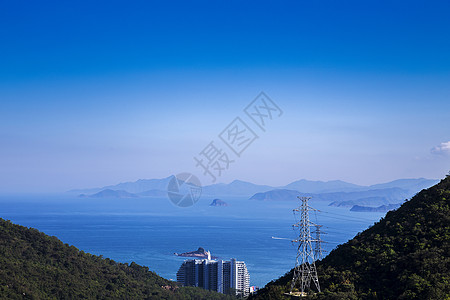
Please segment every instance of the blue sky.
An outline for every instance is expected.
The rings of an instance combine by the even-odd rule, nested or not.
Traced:
[[[420,177],[441,178],[450,170],[450,153],[446,143],[450,141],[450,5],[448,1],[323,1],[319,2],[217,1],[192,2],[150,1],[58,2],[22,3],[3,1],[0,6],[0,192],[54,192],[79,187],[91,187],[144,178],[159,178],[182,172],[196,173],[205,185],[211,182],[195,166],[193,158],[227,126],[237,116],[245,116],[243,109],[263,90],[283,109],[283,115],[269,124],[266,132],[257,132],[259,137],[218,180],[224,182],[241,179],[263,184],[282,185],[298,179],[327,180],[339,179],[361,184],[371,184],[401,178]]]

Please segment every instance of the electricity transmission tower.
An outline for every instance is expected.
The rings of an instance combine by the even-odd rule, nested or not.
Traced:
[[[315,233],[315,240],[314,259],[315,261],[320,260],[323,258],[323,252],[327,252],[322,248],[322,243],[324,243],[325,242],[321,239],[321,235],[326,233],[321,230],[321,228],[323,225],[314,224],[315,230],[312,232]]]
[[[301,205],[297,208],[293,210],[295,216],[300,215],[300,220],[292,226],[294,227],[298,227],[299,231],[298,239],[294,240],[298,245],[296,260],[296,264],[290,290],[290,295],[297,283],[300,282],[300,296],[306,296],[306,290],[310,289],[311,280],[312,281],[320,293],[320,287],[315,263],[315,259],[318,255],[314,248],[313,250],[312,243],[316,243],[316,247],[318,239],[313,239],[311,236],[311,232],[310,227],[316,225],[309,220],[309,211],[315,210],[308,205],[309,197],[298,197],[301,201]]]

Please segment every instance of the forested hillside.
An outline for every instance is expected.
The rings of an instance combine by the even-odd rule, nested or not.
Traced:
[[[80,251],[76,248],[63,243],[55,237],[51,237],[34,229],[12,224],[11,222],[0,219],[0,299],[7,299],[231,299],[230,297],[196,288],[189,288],[179,287],[175,283],[160,277],[146,267],[140,266],[134,263],[124,264]]]
[[[386,216],[372,227],[359,234],[351,240],[344,244],[339,246],[321,261],[316,263],[318,271],[322,292],[308,297],[314,299],[450,299],[450,177],[448,177],[429,189],[423,190],[395,211],[388,212]],[[282,294],[289,291],[292,270],[284,276],[270,283],[252,299],[288,299]]]

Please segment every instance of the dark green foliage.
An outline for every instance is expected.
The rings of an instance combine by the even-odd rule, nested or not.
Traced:
[[[231,297],[203,290],[199,288],[181,288],[175,283],[160,277],[146,267],[139,266],[135,263],[127,264],[118,263],[112,260],[89,254],[63,243],[56,238],[45,235],[37,230],[12,224],[11,222],[0,219],[0,299],[7,299],[232,299]]]
[[[317,265],[322,292],[306,298],[314,299],[450,299],[450,177],[448,176],[435,186],[419,193],[409,201],[405,202],[398,210],[389,212],[383,219],[348,242],[339,246],[321,261]],[[292,270],[284,276],[275,281],[270,283],[253,298],[258,299],[290,299],[282,294],[288,292],[292,275]]]

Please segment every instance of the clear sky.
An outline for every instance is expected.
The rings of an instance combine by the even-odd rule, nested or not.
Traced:
[[[0,193],[23,192],[55,192],[82,187],[93,187],[146,178],[160,178],[181,172],[190,172],[198,175],[203,184],[212,183],[195,165],[194,158],[212,141],[231,154],[218,136],[235,117],[240,117],[260,136],[221,174],[218,183],[240,179],[262,184],[283,185],[298,179],[325,180],[339,179],[359,184],[373,184],[400,178],[442,178],[450,169],[450,2],[445,1],[96,1],[0,1]],[[283,114],[269,122],[264,133],[242,111],[262,90],[282,109]]]

